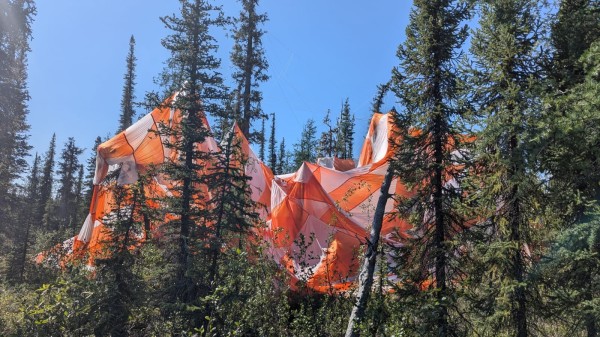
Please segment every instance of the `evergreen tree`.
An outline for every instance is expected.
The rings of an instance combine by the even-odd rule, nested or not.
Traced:
[[[294,164],[296,169],[300,167],[304,162],[316,162],[316,149],[318,144],[316,137],[316,128],[314,120],[309,119],[306,123],[302,131],[300,139],[298,143],[294,144]]]
[[[44,156],[44,166],[43,166],[40,184],[40,195],[39,202],[36,206],[34,222],[41,225],[42,224],[48,229],[50,224],[45,221],[46,209],[47,205],[52,201],[52,197],[54,181],[55,152],[56,150],[56,135],[53,134],[47,151]]]
[[[285,174],[286,171],[287,173],[288,167],[288,154],[286,153],[285,138],[282,138],[279,148],[279,153],[277,159],[277,170],[276,170],[278,174]]]
[[[397,288],[405,300],[401,302],[414,309],[409,315],[407,323],[419,335],[449,336],[457,334],[460,324],[452,320],[451,310],[456,308],[454,284],[451,280],[457,276],[453,261],[456,256],[456,247],[452,240],[458,230],[464,228],[464,221],[456,208],[456,203],[460,202],[461,194],[457,187],[460,183],[461,171],[456,166],[456,157],[453,152],[460,151],[462,146],[460,122],[463,114],[458,98],[457,60],[460,56],[460,49],[467,36],[467,28],[462,22],[469,17],[468,4],[460,1],[414,1],[406,32],[407,39],[398,49],[399,67],[393,70],[393,89],[405,109],[394,118],[399,134],[392,165],[397,169],[397,174],[408,187],[413,190],[415,195],[400,201],[399,211],[414,227],[414,237],[407,242],[397,273],[405,286]],[[427,282],[431,284],[421,291],[417,288]]]
[[[136,297],[140,297],[141,280],[133,273],[134,254],[138,253],[137,248],[132,248],[143,231],[143,210],[145,206],[144,187],[148,179],[146,175],[141,176],[136,183],[126,186],[120,186],[116,184],[117,175],[113,175],[102,184],[109,185],[113,193],[113,211],[103,219],[105,224],[108,229],[106,234],[109,239],[102,243],[104,251],[101,258],[95,260],[96,270],[94,282],[99,290],[93,294],[95,307],[91,313],[94,318],[94,334],[105,336],[129,336],[130,317],[136,304]]]
[[[246,237],[253,228],[257,227],[259,223],[258,204],[251,199],[251,192],[249,182],[252,178],[245,175],[245,170],[247,159],[242,153],[241,140],[236,138],[234,132],[230,133],[221,145],[221,153],[211,158],[212,164],[203,179],[212,196],[206,206],[210,211],[206,213],[205,224],[213,224],[205,228],[207,237],[204,246],[209,248],[208,255],[210,257],[207,283],[209,287],[208,291],[202,295],[206,296],[210,300],[212,296],[217,296],[221,278],[236,279],[235,275],[230,275],[236,271],[227,270],[228,263],[221,260],[227,261],[236,249],[232,247],[227,248],[235,238],[238,242],[237,251],[243,246]],[[204,323],[204,331],[209,332],[209,326],[220,326],[225,325],[218,316],[214,317],[215,309],[220,305],[215,305],[208,301],[203,317],[207,317]],[[225,298],[218,301],[228,300]]]
[[[542,149],[540,161],[541,168],[548,178],[547,189],[545,225],[548,229],[554,229],[558,236],[556,245],[538,271],[543,276],[541,280],[550,282],[547,289],[545,302],[549,303],[551,316],[561,320],[568,319],[574,327],[584,325],[588,336],[598,336],[598,312],[588,309],[594,296],[596,289],[598,254],[591,242],[594,231],[597,231],[598,215],[594,213],[600,193],[600,166],[598,162],[600,150],[596,144],[600,144],[600,120],[597,112],[600,107],[600,100],[597,89],[600,84],[600,43],[594,42],[581,57],[576,67],[581,67],[582,78],[579,83],[569,80],[570,87],[563,81],[558,92],[551,92],[544,100],[545,114],[539,123],[540,137],[538,148]],[[575,257],[578,262],[567,266],[569,260]],[[583,242],[589,239],[590,244]]]
[[[134,90],[135,84],[135,68],[137,59],[134,54],[135,44],[134,36],[132,35],[129,42],[129,52],[126,59],[126,72],[124,76],[125,84],[124,82],[123,93],[121,101],[121,111],[119,123],[119,128],[117,132],[123,131],[132,124],[135,113],[134,106],[135,95]]]
[[[23,200],[24,201],[19,210],[19,226],[16,228],[14,245],[16,249],[13,254],[9,277],[16,281],[22,282],[24,277],[26,267],[28,263],[27,258],[32,241],[31,234],[36,224],[33,222],[34,214],[29,207],[34,207],[39,203],[40,163],[40,157],[36,154],[34,160],[29,177],[28,177]]]
[[[476,285],[472,290],[476,314],[483,314],[477,325],[488,333],[498,334],[504,332],[520,337],[528,336],[532,322],[530,307],[531,286],[528,281],[529,257],[524,253],[527,243],[537,239],[531,225],[539,220],[540,182],[534,166],[535,158],[532,149],[535,137],[534,126],[540,116],[537,84],[540,76],[538,41],[539,31],[538,2],[526,0],[505,1],[485,1],[480,4],[479,29],[474,33],[471,48],[474,60],[469,77],[473,103],[482,119],[474,153],[478,170],[473,178],[473,190],[469,192],[477,206],[477,216],[489,220],[481,225],[481,235],[470,254],[476,266],[465,273],[472,279],[466,283]]]
[[[16,190],[15,181],[27,166],[26,157],[30,148],[27,141],[29,126],[26,120],[28,112],[27,102],[29,98],[27,87],[27,55],[30,50],[29,43],[31,36],[31,24],[36,11],[34,2],[30,0],[2,0],[0,4],[0,54],[0,120],[3,120],[0,124],[0,237],[6,226],[15,221],[13,217],[18,211],[13,203]]]
[[[260,14],[256,12],[259,0],[240,0],[243,9],[235,22],[236,26],[233,33],[234,39],[234,45],[231,54],[231,60],[236,69],[232,76],[239,89],[241,105],[239,116],[238,123],[242,132],[251,143],[257,141],[257,135],[250,133],[252,122],[261,117],[262,113],[260,107],[260,103],[262,99],[262,95],[258,88],[260,83],[267,81],[269,77],[266,73],[268,67],[268,63],[265,57],[262,42],[262,38],[264,31],[260,28],[268,19],[266,14]]]
[[[574,84],[582,81],[584,76],[582,65],[579,59],[592,43],[597,40],[600,35],[600,3],[596,0],[562,0],[555,20],[552,25],[551,36],[551,45],[553,49],[553,56],[548,68],[550,76],[557,85],[556,89],[561,90],[565,90]]]
[[[269,155],[268,160],[269,166],[273,171],[274,173],[279,174],[281,173],[277,171],[277,156],[276,149],[275,128],[275,114],[273,113],[271,114],[272,118],[271,131],[269,139]]]
[[[61,159],[58,165],[59,186],[57,193],[57,198],[56,221],[53,227],[55,230],[60,229],[65,229],[72,232],[77,230],[81,223],[78,222],[80,218],[79,208],[77,202],[80,197],[76,194],[78,187],[78,175],[80,171],[79,156],[84,150],[76,146],[74,138],[70,137],[65,144],[61,154]]]
[[[198,146],[209,136],[209,131],[204,122],[205,112],[210,112],[221,118],[228,117],[219,104],[228,98],[219,72],[220,60],[214,56],[218,45],[210,33],[213,28],[224,25],[225,21],[220,7],[215,6],[204,0],[180,0],[181,9],[179,16],[174,15],[161,18],[164,24],[173,33],[161,41],[163,45],[171,54],[162,78],[168,90],[183,89],[173,106],[181,112],[181,122],[173,127],[162,126],[159,131],[167,140],[164,145],[176,153],[177,158],[162,165],[163,175],[174,184],[174,193],[163,200],[165,212],[174,216],[163,227],[169,231],[169,237],[175,240],[174,254],[170,252],[174,265],[174,270],[168,291],[169,314],[180,317],[184,325],[192,328],[201,326],[202,317],[185,310],[191,305],[199,306],[200,289],[208,287],[206,276],[208,272],[206,264],[199,265],[195,261],[202,256],[196,253],[203,245],[200,240],[206,237],[208,223],[202,220],[206,210],[202,205],[206,198],[202,171],[211,154],[203,152]],[[182,331],[184,326],[177,326],[177,330]]]
[[[354,115],[351,115],[350,110],[349,100],[347,98],[342,105],[342,107],[336,128],[337,132],[337,157],[343,159],[353,159],[353,147],[354,135],[355,119]]]
[[[332,122],[330,116],[330,110],[328,109],[322,123],[328,128],[321,134],[319,141],[318,157],[333,157],[336,149],[335,139],[336,140],[335,136],[337,129],[332,127]]]

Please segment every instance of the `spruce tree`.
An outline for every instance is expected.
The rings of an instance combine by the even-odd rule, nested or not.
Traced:
[[[595,0],[562,0],[559,7],[556,17],[552,24],[550,42],[553,52],[552,60],[548,65],[550,77],[557,85],[556,89],[561,90],[565,90],[574,84],[582,81],[584,76],[582,65],[580,58],[593,42],[597,40],[600,35],[600,3]]]
[[[599,313],[593,310],[593,302],[597,288],[599,257],[597,247],[593,237],[598,231],[598,213],[597,208],[600,191],[600,165],[598,161],[600,150],[596,144],[600,144],[600,118],[597,112],[600,108],[600,100],[597,89],[600,84],[600,79],[597,75],[600,69],[600,43],[594,42],[581,56],[573,68],[580,68],[583,77],[578,80],[565,78],[559,83],[554,81],[556,91],[551,92],[544,98],[545,114],[539,123],[541,137],[539,137],[540,159],[540,167],[548,178],[545,202],[545,227],[554,230],[556,242],[548,257],[544,259],[535,272],[542,276],[538,279],[548,283],[544,303],[548,303],[548,308],[540,307],[556,319],[570,321],[573,327],[585,327],[588,336],[597,336]]]
[[[40,185],[40,196],[38,204],[36,206],[34,222],[49,229],[49,224],[44,220],[48,203],[52,201],[52,197],[54,182],[55,150],[56,152],[56,136],[54,133],[49,143],[49,147],[44,156],[44,163],[41,176]]]
[[[333,157],[336,147],[335,140],[336,140],[335,136],[337,129],[332,127],[332,122],[330,116],[330,110],[328,109],[324,118],[323,119],[323,124],[328,128],[322,132],[319,141],[318,157]]]
[[[15,221],[11,217],[18,211],[13,204],[16,185],[16,180],[27,166],[26,157],[30,148],[27,141],[29,126],[26,120],[28,112],[27,102],[29,98],[27,86],[27,55],[30,50],[29,43],[31,36],[31,24],[36,11],[34,2],[30,0],[5,0],[0,2],[0,52],[0,121],[0,170],[0,236],[5,226]]]
[[[26,267],[28,263],[27,259],[32,241],[31,234],[36,225],[33,221],[35,216],[30,207],[35,207],[39,201],[40,165],[40,158],[36,153],[26,185],[23,198],[23,203],[20,208],[19,213],[19,226],[16,228],[14,245],[15,249],[13,253],[10,270],[8,274],[14,281],[22,282],[24,277]]]
[[[58,164],[58,168],[57,173],[59,177],[59,184],[57,194],[57,198],[56,221],[53,227],[55,230],[64,229],[70,232],[76,231],[81,224],[79,223],[80,217],[79,208],[77,203],[79,196],[77,195],[78,175],[80,171],[79,156],[84,150],[76,146],[74,138],[70,137],[65,144],[61,154],[61,159]]]
[[[129,42],[129,52],[126,59],[126,72],[124,76],[125,82],[123,88],[123,92],[121,102],[121,112],[119,122],[119,127],[117,132],[123,131],[132,124],[135,113],[134,106],[135,95],[134,91],[135,83],[135,77],[136,58],[134,53],[135,47],[135,37],[132,35]]]
[[[414,237],[408,241],[396,272],[404,286],[397,289],[405,299],[402,303],[413,308],[408,319],[409,325],[420,335],[450,336],[458,333],[459,324],[451,319],[456,301],[453,278],[457,276],[453,261],[456,255],[456,246],[451,242],[457,231],[464,227],[464,222],[455,205],[462,198],[458,188],[461,172],[456,167],[454,152],[461,150],[463,131],[460,126],[463,112],[459,104],[457,62],[460,56],[460,49],[467,36],[467,27],[462,22],[469,17],[468,4],[460,1],[432,1],[418,0],[413,3],[405,41],[398,49],[399,66],[393,70],[393,90],[404,108],[394,119],[398,132],[392,164],[401,180],[414,192],[414,196],[400,200],[399,211],[414,227]],[[428,282],[431,284],[420,291],[418,287]]]
[[[279,153],[277,159],[277,170],[278,174],[285,174],[285,173],[288,169],[288,164],[287,162],[288,154],[286,153],[285,138],[282,138],[279,148]]]
[[[260,107],[260,103],[262,99],[262,94],[259,90],[259,84],[268,80],[269,76],[266,73],[268,67],[268,63],[265,57],[262,42],[262,38],[264,31],[260,28],[268,19],[266,14],[259,14],[256,10],[259,4],[259,0],[239,0],[242,5],[242,10],[239,16],[235,22],[236,27],[233,32],[234,44],[231,54],[231,60],[236,69],[232,76],[239,89],[241,108],[239,112],[238,124],[242,132],[251,143],[261,139],[257,139],[257,135],[251,133],[252,122],[257,119],[261,118],[262,113]]]
[[[306,123],[302,131],[300,139],[298,143],[294,144],[294,154],[293,152],[295,169],[297,169],[305,162],[316,162],[316,151],[318,143],[316,137],[316,128],[314,120],[309,119]]]
[[[204,227],[206,240],[203,246],[208,247],[209,265],[207,283],[209,287],[206,292],[200,294],[208,299],[202,317],[206,317],[203,325],[205,333],[209,331],[209,326],[215,326],[218,330],[223,329],[224,322],[220,322],[218,315],[213,317],[214,310],[219,306],[218,302],[225,302],[227,298],[219,298],[217,303],[211,303],[213,298],[218,295],[219,288],[224,278],[229,282],[236,279],[237,270],[229,270],[227,260],[244,246],[246,237],[252,229],[257,227],[259,223],[258,204],[251,199],[250,178],[244,173],[248,158],[242,152],[241,140],[236,137],[234,132],[230,132],[221,144],[221,152],[211,158],[211,165],[204,176],[203,180],[212,196],[206,206],[210,211],[206,212],[204,223],[212,225]],[[237,247],[230,242],[237,240]]]
[[[198,145],[204,142],[209,135],[209,131],[204,122],[205,112],[209,112],[218,117],[228,118],[219,104],[228,98],[219,71],[220,61],[215,55],[218,45],[215,39],[210,34],[211,30],[226,23],[220,7],[215,6],[204,0],[180,0],[180,14],[160,18],[172,33],[161,42],[171,54],[163,75],[163,83],[168,91],[181,90],[173,107],[179,110],[182,118],[180,123],[172,127],[162,126],[159,131],[167,140],[164,145],[176,153],[178,157],[163,164],[162,171],[166,178],[172,181],[174,188],[173,195],[167,197],[163,200],[165,212],[174,216],[164,226],[175,243],[173,260],[174,270],[168,291],[168,301],[171,306],[170,313],[181,317],[187,327],[200,327],[202,319],[190,312],[185,312],[189,305],[201,306],[198,301],[200,290],[208,288],[206,276],[208,272],[206,264],[198,265],[197,259],[203,257],[196,252],[204,245],[200,242],[205,236],[208,224],[202,220],[206,210],[202,205],[207,196],[203,186],[204,180],[202,171],[211,155],[200,150]]]
[[[276,149],[275,126],[275,114],[273,113],[271,114],[272,118],[271,131],[269,139],[269,155],[268,160],[269,166],[273,171],[274,173],[279,174],[281,173],[277,171],[277,156]]]
[[[482,235],[474,245],[470,254],[477,267],[468,270],[467,274],[471,279],[467,284],[478,285],[472,289],[476,313],[483,314],[477,325],[488,333],[498,334],[504,332],[520,337],[528,336],[533,319],[530,315],[530,298],[532,286],[528,281],[530,258],[524,253],[528,243],[536,239],[532,225],[538,221],[540,198],[540,177],[535,170],[535,153],[532,149],[536,135],[534,126],[540,116],[539,90],[536,86],[540,79],[539,31],[538,2],[526,0],[484,1],[479,6],[479,27],[473,36],[471,48],[473,59],[469,79],[472,90],[472,101],[481,121],[474,152],[477,170],[473,177],[473,190],[467,193],[473,196],[473,203],[477,205],[477,216],[488,220],[480,225]]]
[[[355,119],[354,115],[351,114],[350,110],[349,99],[347,98],[342,105],[338,122],[336,129],[337,133],[337,157],[343,159],[353,159],[353,149],[354,135]]]

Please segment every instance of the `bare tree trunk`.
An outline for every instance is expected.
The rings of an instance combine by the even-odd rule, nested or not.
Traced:
[[[358,328],[364,319],[366,306],[371,290],[376,263],[379,239],[385,212],[385,206],[390,196],[389,191],[394,171],[390,163],[388,168],[381,187],[381,194],[378,200],[374,216],[369,240],[367,242],[367,249],[362,267],[359,276],[359,287],[355,302],[349,320],[345,336],[348,337],[354,337],[359,336]]]

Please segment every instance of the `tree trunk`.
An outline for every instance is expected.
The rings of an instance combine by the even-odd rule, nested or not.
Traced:
[[[448,312],[445,301],[447,291],[446,272],[446,266],[445,229],[445,223],[443,205],[443,172],[444,140],[442,128],[442,117],[438,114],[434,120],[434,152],[435,168],[433,174],[433,207],[435,227],[433,242],[434,247],[435,269],[435,279],[437,291],[436,297],[437,299],[437,314],[438,336],[443,337],[448,336]]]
[[[254,30],[252,26],[254,25],[252,14],[253,10],[249,12],[249,25],[247,43],[246,56],[244,74],[244,81],[243,104],[243,115],[242,126],[241,130],[247,139],[251,139],[249,132],[252,117],[251,106],[251,85],[253,64],[252,60],[253,52],[253,38],[252,33]]]
[[[517,244],[517,246],[512,257],[512,279],[518,283],[513,294],[516,307],[512,308],[512,313],[517,337],[528,337],[527,324],[526,301],[525,289],[523,285],[524,277],[524,263],[521,248],[521,212],[518,197],[518,186],[514,185],[508,199],[511,203],[509,211],[510,241]],[[517,144],[516,136],[512,136],[510,140],[510,150],[511,154],[516,150]],[[508,174],[516,175],[518,168],[513,166]]]
[[[376,263],[378,244],[384,216],[386,204],[390,196],[389,191],[393,176],[393,169],[390,163],[388,168],[381,187],[381,194],[378,200],[374,216],[369,240],[367,242],[367,250],[365,254],[365,258],[359,276],[359,286],[355,304],[354,305],[349,320],[345,336],[348,337],[354,337],[359,336],[358,328],[364,319],[366,306],[371,290]]]

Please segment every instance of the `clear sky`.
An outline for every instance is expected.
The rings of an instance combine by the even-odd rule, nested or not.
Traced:
[[[136,96],[140,101],[146,91],[159,89],[153,80],[163,68],[168,54],[159,42],[168,34],[158,17],[178,12],[179,4],[177,0],[101,0],[39,0],[33,28],[32,51],[29,56],[29,88],[31,99],[29,103],[30,143],[34,148],[32,152],[45,153],[52,133],[56,133],[59,152],[68,137],[75,137],[77,144],[88,149],[80,160],[85,160],[96,136],[112,136],[117,128],[129,38],[133,34],[136,40],[137,74]],[[315,119],[319,128],[327,108],[337,117],[343,100],[347,97],[356,119],[355,154],[359,151],[371,113],[370,106],[378,85],[389,79],[391,69],[398,63],[395,53],[398,45],[403,41],[411,2],[392,0],[361,1],[357,0],[336,1],[330,0],[261,0],[259,10],[268,14],[263,43],[270,66],[268,73],[272,78],[262,85],[264,112],[277,114],[277,139],[285,138],[289,149],[298,140],[302,127],[309,118]],[[230,85],[231,66],[229,58],[232,41],[223,32],[218,35],[223,74]],[[241,7],[236,0],[214,2],[223,5],[226,15],[237,16]],[[388,99],[385,109],[391,108],[394,99]],[[138,118],[147,112],[138,109]]]

